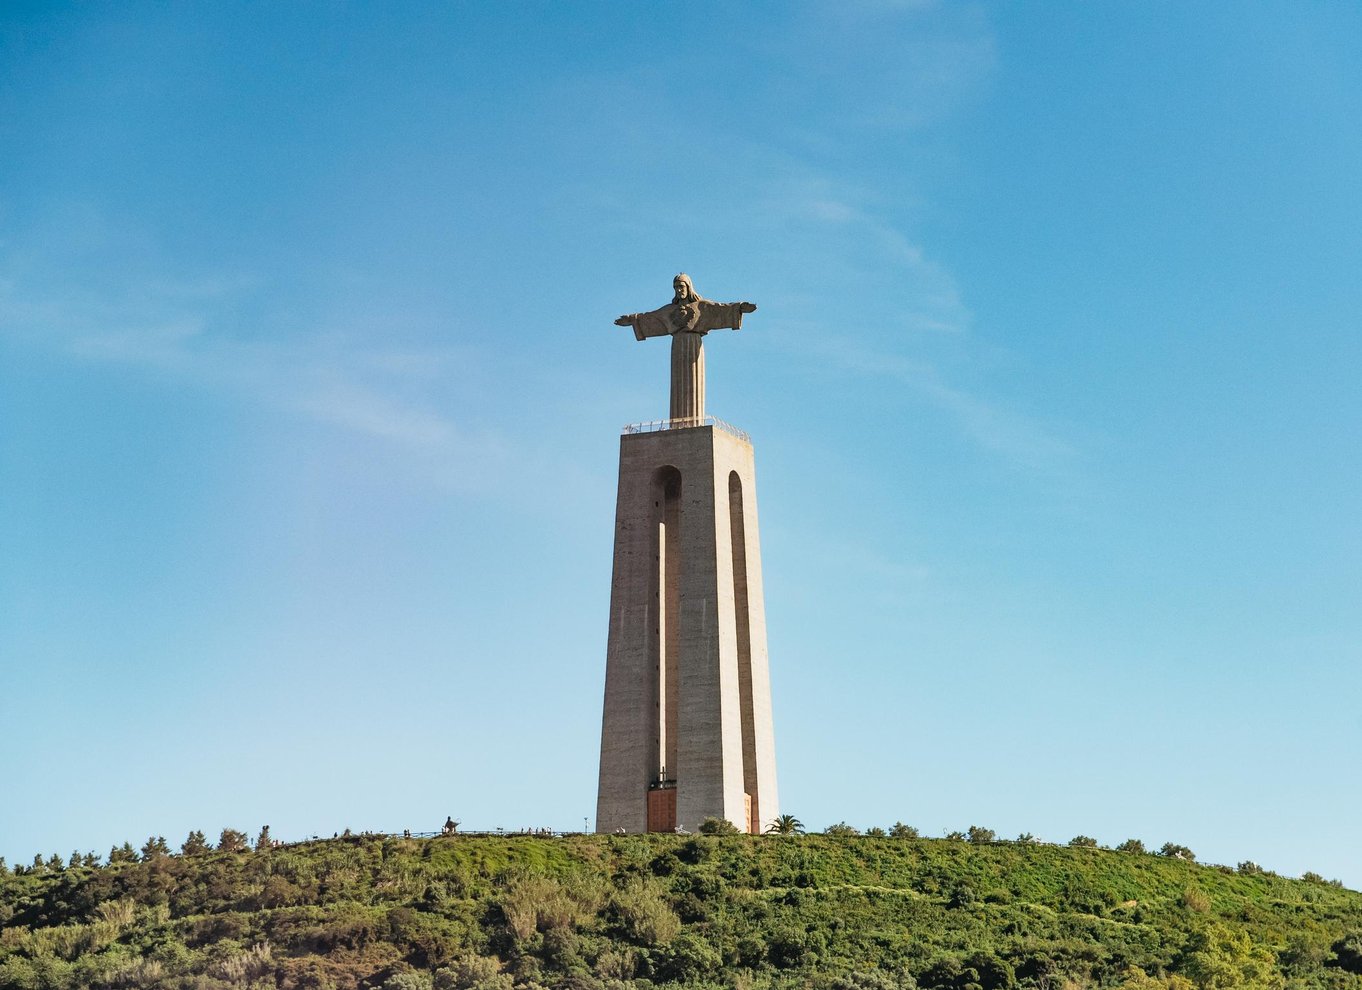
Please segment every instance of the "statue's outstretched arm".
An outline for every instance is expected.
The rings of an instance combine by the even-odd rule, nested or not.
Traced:
[[[640,340],[651,337],[668,335],[672,330],[666,318],[674,307],[668,306],[652,312],[624,314],[614,321],[616,325],[632,327],[636,338]]]
[[[699,304],[702,310],[695,330],[702,332],[719,329],[740,329],[743,314],[754,312],[757,307],[749,302],[719,303],[703,299]]]

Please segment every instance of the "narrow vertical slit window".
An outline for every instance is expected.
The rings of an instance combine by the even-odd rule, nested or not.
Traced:
[[[738,682],[741,718],[743,777],[747,815],[747,831],[755,834],[761,831],[760,795],[758,789],[754,712],[746,533],[742,481],[735,470],[729,474],[728,497],[737,648]]]
[[[654,736],[656,747],[650,762],[647,826],[650,831],[671,831],[675,825],[675,796],[674,785],[676,768],[677,724],[679,709],[679,670],[678,666],[681,547],[681,476],[676,468],[669,466],[658,469],[653,478],[654,564],[650,588],[656,612],[651,650],[655,673]]]

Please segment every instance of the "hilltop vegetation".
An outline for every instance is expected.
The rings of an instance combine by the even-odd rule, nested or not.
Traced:
[[[387,838],[358,837],[247,851],[210,850],[200,841],[178,856],[152,842],[140,857],[129,849],[106,866],[82,862],[0,875],[0,988],[384,988],[388,990],[505,990],[541,987],[622,990],[627,987],[806,987],[815,990],[1085,990],[1362,990],[1362,895],[1321,881],[1290,880],[1253,870],[1231,871],[1134,851],[899,836],[638,836]]]

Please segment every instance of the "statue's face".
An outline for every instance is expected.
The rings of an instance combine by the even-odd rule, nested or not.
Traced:
[[[674,292],[678,295],[684,294],[686,290],[686,283],[682,278],[678,277],[673,281]]]

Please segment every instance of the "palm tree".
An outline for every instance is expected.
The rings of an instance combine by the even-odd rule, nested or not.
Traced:
[[[793,835],[805,834],[804,824],[792,815],[784,814],[774,819],[765,831],[766,834]]]

